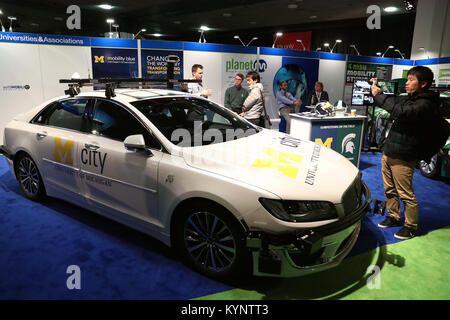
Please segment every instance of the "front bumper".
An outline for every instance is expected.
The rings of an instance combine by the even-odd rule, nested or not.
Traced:
[[[247,247],[252,251],[253,265],[253,274],[257,276],[286,277],[295,277],[317,272],[331,268],[339,264],[351,250],[356,242],[360,229],[361,221],[364,216],[370,209],[371,196],[370,191],[365,183],[361,180],[361,190],[364,195],[364,201],[361,201],[361,205],[338,221],[318,228],[305,229],[292,233],[277,235],[264,232],[249,232],[247,239]]]

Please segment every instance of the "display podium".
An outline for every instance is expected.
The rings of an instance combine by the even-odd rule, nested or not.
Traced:
[[[336,151],[344,156],[349,160],[357,167],[359,167],[360,154],[362,149],[364,126],[366,117],[358,115],[352,116],[349,114],[334,116],[322,116],[312,113],[307,112],[299,114],[291,114],[291,131],[290,135],[305,140],[309,140],[323,145]]]

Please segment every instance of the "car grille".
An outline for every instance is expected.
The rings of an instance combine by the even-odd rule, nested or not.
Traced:
[[[362,186],[361,179],[358,177],[346,191],[343,196],[341,202],[344,208],[345,215],[348,215],[355,211],[358,207],[362,205],[363,198],[362,191]]]

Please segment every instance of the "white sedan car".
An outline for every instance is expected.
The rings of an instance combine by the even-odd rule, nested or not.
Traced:
[[[359,170],[341,155],[321,145],[297,139],[282,133],[256,127],[229,110],[206,99],[175,91],[151,89],[118,89],[107,99],[103,90],[56,98],[18,116],[5,127],[2,151],[27,198],[38,201],[48,196],[58,198],[95,212],[150,235],[175,248],[188,265],[207,276],[220,279],[251,271],[258,276],[294,277],[330,268],[343,260],[357,240],[362,218],[369,209],[370,192],[362,180]]]

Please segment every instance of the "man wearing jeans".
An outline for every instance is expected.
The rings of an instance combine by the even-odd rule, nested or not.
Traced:
[[[291,93],[287,92],[288,85],[286,81],[282,81],[280,84],[280,90],[277,92],[276,97],[277,102],[280,115],[286,120],[286,133],[290,135],[290,125],[291,121],[290,117],[290,113],[294,111],[290,109],[296,106],[300,107],[302,102],[301,100],[297,100],[293,97]]]
[[[374,97],[374,104],[388,111],[394,122],[383,145],[382,166],[382,171],[386,203],[389,216],[377,226],[384,229],[401,225],[400,200],[404,203],[405,225],[394,236],[398,239],[405,240],[415,236],[418,226],[418,205],[413,188],[413,175],[417,161],[421,160],[424,149],[429,141],[425,138],[435,125],[439,115],[439,94],[428,90],[432,83],[434,75],[429,68],[422,66],[416,66],[408,71],[406,87],[407,96],[386,96],[377,85],[377,78],[371,79],[373,83],[371,90]]]

